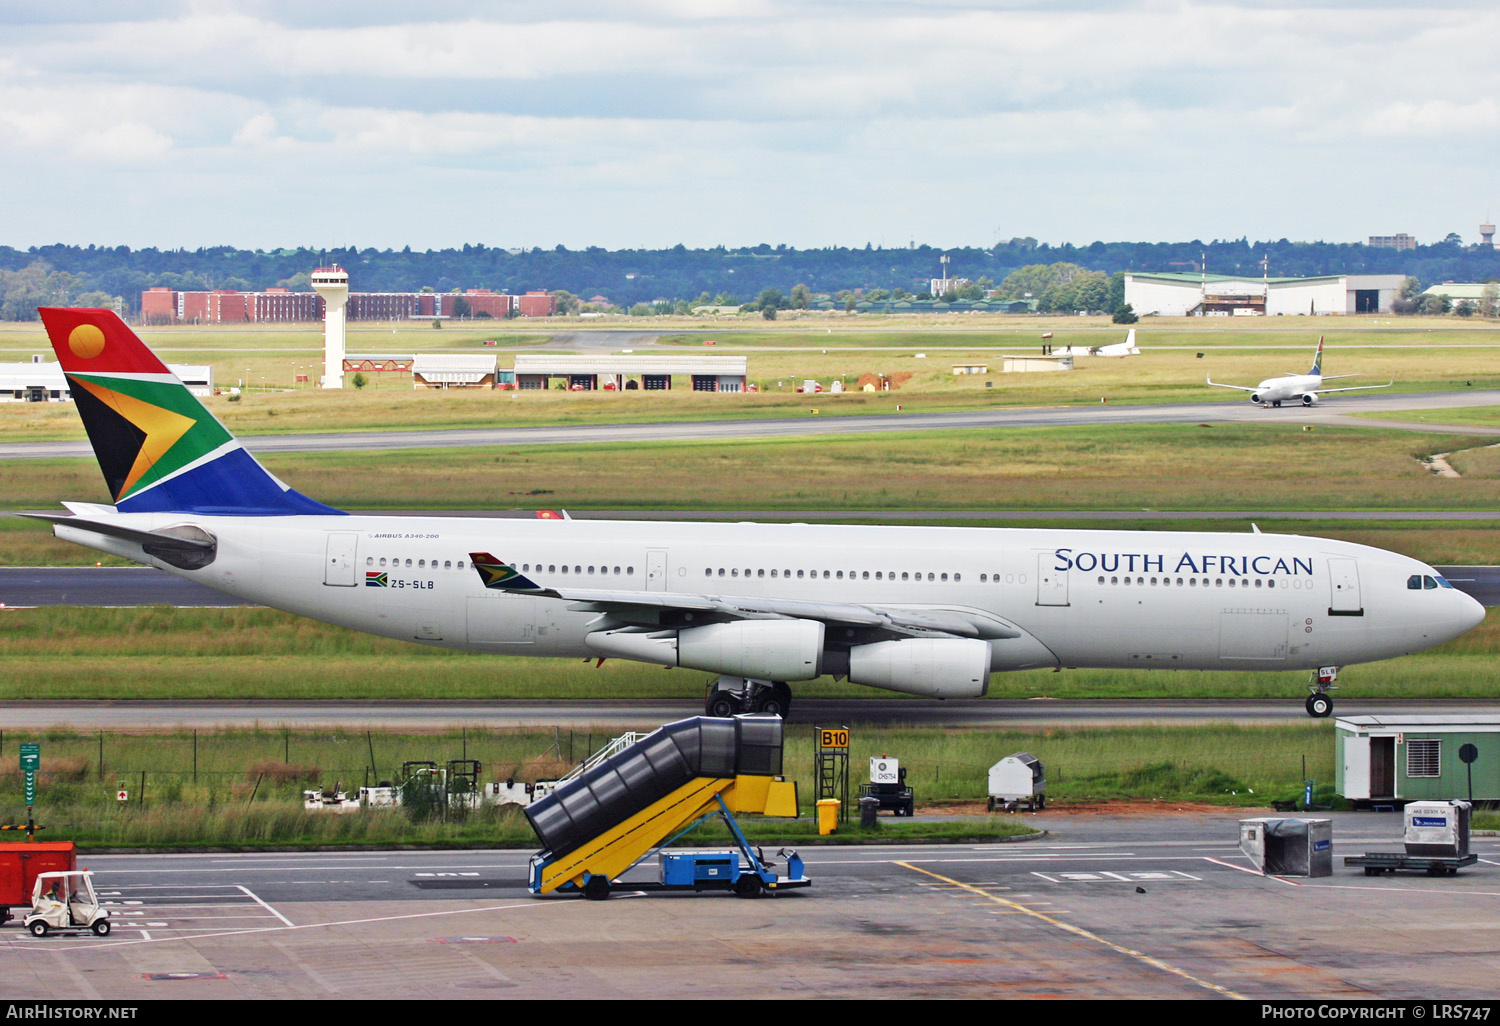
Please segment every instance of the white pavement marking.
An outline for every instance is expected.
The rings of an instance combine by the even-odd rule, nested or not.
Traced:
[[[1291,886],[1301,886],[1300,884],[1282,877],[1264,873],[1251,867],[1240,866],[1211,857],[1204,857],[1202,860],[1256,876],[1272,880]]]
[[[289,927],[294,925],[285,917],[244,886],[239,886],[238,889]]]

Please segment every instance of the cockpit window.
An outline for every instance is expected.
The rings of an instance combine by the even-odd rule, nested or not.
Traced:
[[[1440,588],[1452,589],[1453,585],[1441,576],[1437,576],[1435,579]]]
[[[1429,575],[1411,575],[1408,579],[1407,586],[1408,590],[1435,590],[1441,588],[1452,589],[1452,585],[1444,577]]]
[[[1408,579],[1407,586],[1408,590],[1421,590],[1423,585],[1422,580],[1423,575],[1411,575]]]
[[[1424,588],[1428,590],[1435,590],[1438,586],[1437,582],[1433,576],[1424,576]]]

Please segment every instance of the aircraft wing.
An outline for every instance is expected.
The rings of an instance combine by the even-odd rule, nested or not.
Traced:
[[[541,587],[487,553],[471,553],[471,559],[487,588],[572,602],[575,610],[599,612],[608,621],[597,629],[628,626],[659,629],[747,619],[802,619],[819,621],[833,628],[871,632],[891,638],[940,635],[994,640],[1022,637],[1020,630],[977,610],[929,608],[910,609],[896,606],[837,603],[714,594],[562,587]]]
[[[1207,384],[1218,387],[1222,387],[1253,392],[1257,390],[1257,387],[1245,386],[1240,386],[1229,384],[1212,382],[1211,377],[1206,377]]]

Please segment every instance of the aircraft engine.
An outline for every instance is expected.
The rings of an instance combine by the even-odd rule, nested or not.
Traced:
[[[773,681],[806,680],[819,676],[819,658],[824,642],[824,624],[818,621],[794,619],[790,620],[746,620],[708,625],[679,631],[678,640],[678,666]]]
[[[1262,403],[1262,396],[1257,392],[1251,394],[1250,399],[1251,402],[1258,405]]]
[[[935,698],[974,698],[983,696],[987,689],[991,658],[990,644],[982,639],[945,638],[913,638],[856,646],[850,650],[848,679],[855,683]]]
[[[812,679],[820,674],[819,661],[824,639],[824,625],[817,621],[795,619],[787,620],[743,620],[672,631],[640,632],[597,632],[586,635],[585,643],[598,654],[764,680],[787,681]]]
[[[1308,392],[1309,393],[1304,393],[1301,399],[1302,404],[1309,407],[1313,405],[1317,402],[1317,397],[1316,393]]]

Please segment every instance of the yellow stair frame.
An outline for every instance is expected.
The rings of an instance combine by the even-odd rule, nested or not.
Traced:
[[[589,876],[603,876],[612,881],[686,826],[712,812],[720,796],[731,812],[796,818],[797,814],[796,783],[758,775],[739,775],[733,778],[697,777],[583,845],[542,868],[537,894],[548,894],[570,883],[582,889]]]

